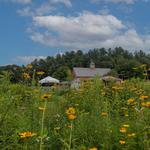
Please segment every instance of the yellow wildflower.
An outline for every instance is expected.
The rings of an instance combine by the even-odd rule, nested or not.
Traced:
[[[135,137],[137,135],[134,133],[130,133],[126,136],[131,137]]]
[[[28,79],[30,78],[30,75],[27,73],[23,73],[22,77],[23,75],[23,78]]]
[[[146,106],[146,102],[143,102],[142,101],[141,106],[145,107]]]
[[[88,150],[99,150],[95,147],[91,148]]]
[[[42,95],[41,98],[42,100],[49,99],[47,98],[51,97],[51,94],[47,93],[46,93]]]
[[[146,107],[150,107],[150,102],[146,102]]]
[[[139,99],[143,100],[148,98],[148,96],[144,95],[143,95],[139,97],[141,98]]]
[[[107,112],[103,112],[102,111],[101,116],[107,116],[109,114]]]
[[[75,112],[76,114],[75,108],[71,107],[69,107],[66,111],[66,113],[68,117],[69,120],[74,120],[76,117]]]
[[[118,142],[122,145],[124,145],[126,143],[125,140],[121,140]]]
[[[131,98],[127,100],[128,104],[134,103],[135,101],[135,99]]]
[[[73,107],[69,107],[66,111],[66,114],[69,115],[74,115],[76,113],[74,108]]]
[[[36,75],[43,75],[45,73],[41,71],[40,71],[36,73],[38,74]]]
[[[19,135],[21,138],[32,137],[37,135],[38,134],[34,133],[27,131],[29,132],[25,132],[19,133]]]
[[[121,134],[122,133],[126,133],[127,131],[127,129],[123,127],[121,128],[120,129]]]
[[[40,107],[38,108],[40,111],[44,111],[46,109],[44,107]]]
[[[128,124],[124,124],[123,126],[124,128],[128,128],[130,126]]]
[[[69,121],[70,120],[73,120],[77,117],[75,115],[71,114],[69,115],[68,116]]]
[[[143,102],[142,101],[141,106],[146,107],[150,107],[150,102]]]

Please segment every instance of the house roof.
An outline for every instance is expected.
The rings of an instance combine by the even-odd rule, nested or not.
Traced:
[[[90,68],[84,68],[77,67],[73,68],[73,70],[74,72],[76,77],[93,77],[97,75],[102,76],[106,75],[107,73],[111,71],[111,69],[107,68],[92,68],[94,69]]]

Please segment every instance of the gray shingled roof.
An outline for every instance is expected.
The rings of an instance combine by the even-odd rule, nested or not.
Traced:
[[[74,68],[73,69],[73,70],[75,74],[76,77],[93,77],[97,75],[102,76],[106,75],[107,73],[111,71],[111,69],[107,68],[93,68],[95,69],[87,68],[80,68],[76,67]]]

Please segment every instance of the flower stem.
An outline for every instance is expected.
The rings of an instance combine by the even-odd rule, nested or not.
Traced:
[[[71,150],[72,138],[72,133],[73,125],[71,120],[71,123],[70,133],[69,142],[69,150]]]
[[[45,100],[44,106],[45,110],[44,108],[42,115],[41,127],[40,140],[40,150],[44,149],[43,148],[43,137],[44,125],[45,113],[47,102],[47,100]]]

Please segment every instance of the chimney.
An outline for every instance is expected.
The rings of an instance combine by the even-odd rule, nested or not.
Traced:
[[[90,67],[91,69],[95,69],[95,64],[92,60],[90,63]]]

